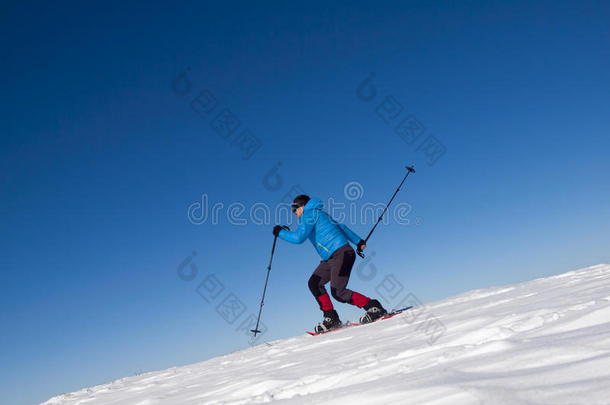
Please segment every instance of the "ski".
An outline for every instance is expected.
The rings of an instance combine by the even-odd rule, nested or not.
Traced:
[[[348,322],[340,327],[335,328],[324,332],[315,332],[307,331],[306,333],[312,336],[315,336],[332,332],[345,329],[350,327],[363,325],[365,324],[359,323],[352,323],[348,321]],[[404,308],[392,310],[391,312],[371,323],[373,323],[381,320],[385,320],[393,317],[403,312],[413,308],[413,306],[409,306]]]

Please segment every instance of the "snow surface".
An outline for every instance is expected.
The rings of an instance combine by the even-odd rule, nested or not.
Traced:
[[[458,296],[429,304],[377,323],[350,328],[319,336],[304,335],[268,343],[192,365],[139,375],[52,398],[44,405],[73,404],[153,405],[158,404],[252,404],[268,402],[283,404],[511,404],[610,404],[610,265],[598,265],[560,275],[509,286],[470,291]]]

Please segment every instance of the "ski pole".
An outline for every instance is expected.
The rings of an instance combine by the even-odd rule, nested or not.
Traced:
[[[382,219],[389,206],[402,186],[409,174],[415,172],[413,165],[411,166],[406,166],[407,172],[400,184],[389,201],[381,214],[378,219],[376,223],[371,230],[364,241],[364,245],[368,241],[377,226]],[[359,249],[357,249],[357,253],[361,258],[365,257],[364,253]]]
[[[264,305],[264,299],[268,282],[273,257],[277,240],[277,236],[274,236],[274,240],[273,242],[270,260],[267,268],[267,272],[265,284],[262,297],[260,304],[259,312],[255,329],[251,330],[254,334],[255,338],[257,333],[262,333],[258,328],[263,305]],[[284,226],[283,229],[289,230],[288,226]]]

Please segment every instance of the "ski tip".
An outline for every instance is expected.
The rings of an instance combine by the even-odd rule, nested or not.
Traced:
[[[413,308],[413,306],[409,306],[402,308],[398,309],[394,309],[389,313],[398,313],[406,311]]]

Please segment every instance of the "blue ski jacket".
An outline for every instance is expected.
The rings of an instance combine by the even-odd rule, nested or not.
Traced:
[[[349,242],[357,245],[361,238],[345,225],[336,223],[327,213],[323,211],[323,205],[322,201],[316,198],[311,198],[305,206],[299,227],[293,232],[286,230],[281,230],[279,234],[280,238],[286,241],[297,244],[303,243],[306,239],[310,240],[323,260],[328,260],[335,251]]]

